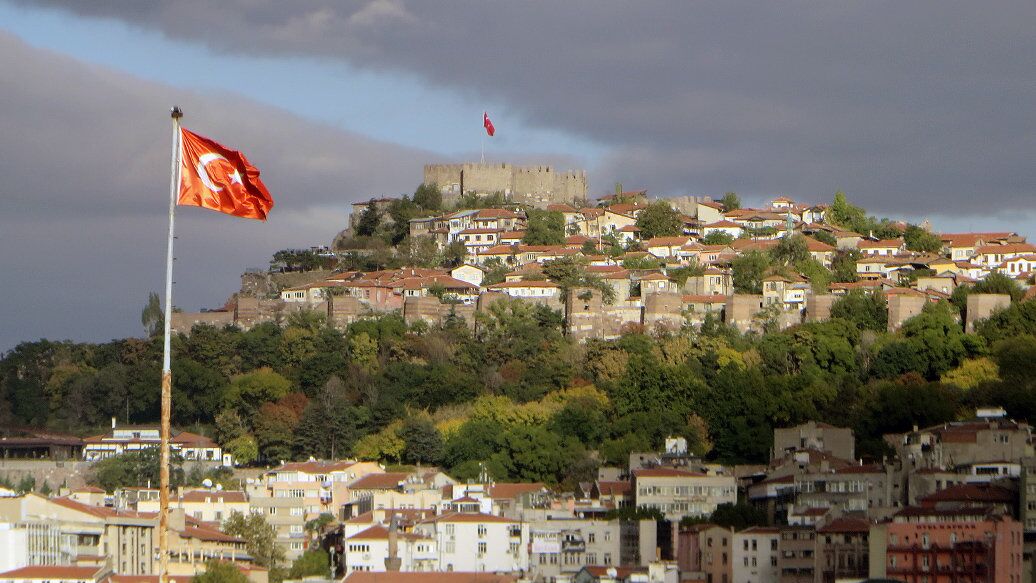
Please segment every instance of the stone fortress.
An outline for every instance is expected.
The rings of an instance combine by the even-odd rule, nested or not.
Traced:
[[[589,182],[586,170],[573,170],[559,171],[551,165],[537,165],[521,166],[504,163],[461,163],[457,164],[428,164],[424,166],[423,183],[438,185],[443,194],[445,204],[451,205],[464,193],[472,192],[481,195],[500,192],[515,202],[542,208],[550,204],[569,203],[575,200],[587,200]]]

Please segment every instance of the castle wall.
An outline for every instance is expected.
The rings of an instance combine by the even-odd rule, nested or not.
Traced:
[[[974,326],[977,321],[987,318],[997,311],[1009,307],[1011,302],[1010,296],[1006,294],[980,294],[972,293],[968,295],[965,315],[966,319],[966,324],[965,331],[969,333],[974,332]]]
[[[555,203],[569,202],[575,199],[586,199],[589,185],[586,171],[570,171],[560,172],[550,165],[528,166],[516,166],[504,163],[496,164],[463,163],[459,164],[430,164],[424,166],[424,183],[437,183],[444,196],[444,203],[453,204],[461,194],[462,180],[464,192],[474,192],[478,194],[501,192],[518,202],[540,207]]]
[[[758,324],[755,320],[756,315],[762,310],[763,304],[763,299],[761,295],[736,294],[728,297],[727,303],[725,309],[726,323],[734,326],[739,330],[744,332],[758,328]]]
[[[189,332],[194,325],[201,324],[206,324],[215,326],[221,328],[226,325],[230,325],[235,324],[234,313],[229,311],[224,312],[174,312],[170,321],[171,331],[181,333]]]
[[[893,332],[899,329],[905,321],[914,316],[920,314],[924,306],[927,302],[927,297],[922,294],[896,294],[888,296],[888,331]]]
[[[830,319],[831,315],[831,310],[836,297],[831,294],[809,294],[807,297],[805,319],[808,322],[821,322]]]
[[[654,293],[643,296],[644,307],[643,312],[643,326],[649,331],[663,330],[678,331],[682,328],[685,320],[682,314],[683,306],[682,295],[670,293]]]

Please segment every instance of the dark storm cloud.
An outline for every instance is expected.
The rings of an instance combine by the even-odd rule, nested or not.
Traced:
[[[57,6],[83,14],[118,18],[227,51],[248,54],[297,54],[339,58],[363,67],[391,68],[414,73],[434,83],[507,101],[532,124],[574,132],[614,148],[593,180],[600,192],[614,178],[662,192],[720,193],[729,190],[758,194],[782,192],[815,200],[840,187],[875,211],[890,213],[971,213],[976,211],[1030,209],[1036,174],[1036,69],[1030,63],[1036,51],[1036,4],[1030,0],[983,3],[970,1],[664,2],[439,2],[379,0],[361,2],[246,0],[147,3],[130,0],[100,3],[65,0],[39,0],[26,3]]]
[[[277,203],[268,223],[238,219],[191,207],[179,210],[175,303],[183,307],[218,306],[238,287],[237,275],[248,265],[262,266],[275,249],[326,243],[347,221],[348,203],[377,194],[411,191],[421,178],[421,164],[434,158],[428,153],[386,144],[324,127],[231,95],[196,94],[149,83],[30,47],[11,36],[0,32],[0,189],[0,262],[8,292],[0,306],[0,352],[21,340],[48,338],[102,339],[140,333],[139,313],[148,292],[163,289],[171,130],[167,107],[176,102],[185,109],[185,125],[242,151],[258,166]]]

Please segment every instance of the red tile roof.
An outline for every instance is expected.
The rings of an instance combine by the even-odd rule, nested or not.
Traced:
[[[495,515],[479,513],[471,513],[451,512],[436,516],[426,519],[422,522],[463,523],[512,523],[517,524],[519,521]]]
[[[678,247],[687,243],[691,239],[686,236],[671,236],[669,237],[655,237],[645,242],[645,247]]]
[[[1002,245],[985,245],[980,247],[976,250],[976,254],[996,254],[1019,253],[1030,253],[1036,251],[1036,246],[1028,243],[1011,243]]]
[[[495,483],[489,486],[487,492],[490,497],[497,499],[514,499],[526,494],[541,492],[545,490],[546,486],[542,483]]]
[[[497,289],[520,288],[524,287],[549,288],[559,288],[557,284],[547,281],[513,281],[511,282],[503,282],[486,286],[489,290]]]
[[[822,527],[818,529],[818,533],[868,533],[872,524],[867,520],[858,518],[846,517],[840,517],[826,524]]]
[[[862,240],[856,245],[860,249],[889,248],[900,248],[904,243],[902,239],[890,239],[888,240],[880,240],[876,241],[866,240]]]
[[[185,493],[180,497],[180,501],[194,503],[218,503],[221,497],[225,503],[243,503],[248,502],[243,491],[222,491],[200,490],[194,490]]]
[[[287,463],[270,471],[273,472],[298,472],[310,474],[322,474],[343,471],[358,463],[354,461],[308,461],[306,462],[297,462]]]
[[[518,578],[508,575],[500,575],[482,572],[367,572],[357,571],[350,574],[343,579],[343,583],[515,583]]]
[[[398,488],[400,483],[406,481],[410,474],[402,472],[387,472],[383,473],[375,473],[369,474],[358,479],[348,485],[351,490],[373,489],[384,490],[389,490]]]
[[[922,506],[931,506],[941,502],[956,502],[1002,504],[1014,504],[1017,496],[1010,490],[1001,486],[985,483],[983,484],[958,484],[925,496],[920,501]]]
[[[686,471],[682,470],[667,468],[651,468],[649,469],[639,469],[633,471],[633,475],[637,478],[674,477],[704,477],[705,474]]]
[[[36,566],[28,566],[0,573],[0,578],[7,579],[38,579],[59,581],[64,580],[95,580],[105,568],[96,566]]]

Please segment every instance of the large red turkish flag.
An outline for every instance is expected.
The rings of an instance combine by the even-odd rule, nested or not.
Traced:
[[[493,124],[489,118],[487,112],[484,112],[484,127],[488,135],[492,137],[495,133],[495,128]]]
[[[240,217],[264,220],[274,205],[274,201],[259,177],[260,173],[256,167],[252,166],[241,152],[230,149],[208,138],[181,128],[181,177],[178,204],[202,207]]]

